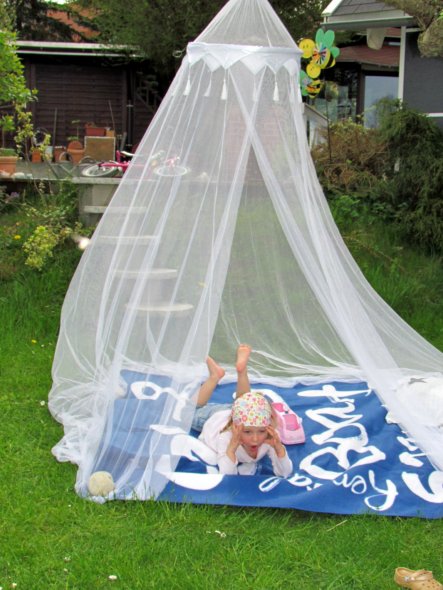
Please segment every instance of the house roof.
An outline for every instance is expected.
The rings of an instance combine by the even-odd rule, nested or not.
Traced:
[[[46,14],[53,19],[68,25],[72,31],[72,41],[77,42],[81,41],[84,39],[92,40],[98,37],[99,33],[91,28],[77,23],[68,11],[60,9],[49,9]],[[91,11],[83,10],[78,12],[83,16],[91,16]]]
[[[388,27],[395,27],[413,24],[413,18],[402,10],[388,6],[384,2],[372,0],[332,0],[323,12],[323,24],[329,28],[334,29],[350,29],[357,30],[365,28]]]
[[[341,63],[346,62],[358,63],[368,65],[387,68],[396,68],[399,66],[400,54],[400,47],[398,46],[385,45],[379,50],[370,49],[367,45],[352,45],[354,46],[341,47],[339,56],[336,61]]]

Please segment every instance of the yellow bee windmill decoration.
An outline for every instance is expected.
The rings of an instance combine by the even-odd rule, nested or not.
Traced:
[[[304,38],[299,42],[298,46],[303,53],[302,59],[310,61],[306,67],[306,71],[301,70],[300,75],[300,82],[302,95],[313,97],[317,96],[323,86],[323,82],[318,79],[323,69],[334,67],[340,51],[334,44],[335,34],[332,30],[324,31],[320,28],[316,34],[315,39]]]

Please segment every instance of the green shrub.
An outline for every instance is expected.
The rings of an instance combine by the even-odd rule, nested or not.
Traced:
[[[426,251],[443,253],[443,160],[441,156],[443,149],[443,134],[434,121],[425,115],[407,107],[399,101],[381,100],[377,107],[378,129],[366,129],[362,125],[346,120],[331,125],[326,142],[313,149],[313,156],[319,178],[328,197],[332,211],[339,226],[347,230],[357,217],[363,217],[366,223],[377,221],[392,224],[394,229],[403,240],[417,245]]]
[[[385,214],[386,218],[392,220],[404,238],[417,244],[429,251],[443,252],[443,204],[442,200],[443,188],[443,161],[441,156],[443,149],[443,134],[432,119],[396,101],[389,103],[385,100],[382,104],[383,113],[380,119],[379,138],[387,147],[383,177],[374,189],[372,197],[374,207]]]
[[[52,227],[39,225],[35,229],[31,235],[23,245],[23,249],[26,254],[25,264],[33,268],[40,270],[43,268],[48,259],[52,257],[54,248],[60,241],[60,232],[54,230]]]
[[[16,150],[12,148],[0,148],[0,156],[3,157],[11,157],[16,156]]]
[[[329,201],[330,208],[336,223],[342,232],[346,232],[351,231],[355,223],[362,217],[367,217],[368,216],[365,205],[364,200],[356,195],[340,194],[335,194],[330,196]]]
[[[52,259],[55,249],[67,243],[68,239],[75,234],[90,234],[89,230],[83,229],[77,218],[77,204],[78,198],[75,186],[69,182],[62,182],[53,187],[46,185],[37,186],[32,194],[27,194],[23,200],[15,194],[8,195],[4,194],[0,203],[0,210],[4,213],[0,221],[0,280],[11,280],[17,272],[23,271],[27,267],[41,271]]]
[[[360,196],[367,196],[378,181],[386,157],[384,144],[380,140],[376,130],[366,128],[361,125],[350,120],[345,120],[331,125],[325,141],[314,148],[312,154],[320,181],[329,196],[355,193]]]

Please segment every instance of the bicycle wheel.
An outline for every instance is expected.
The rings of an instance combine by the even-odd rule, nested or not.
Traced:
[[[115,176],[121,172],[121,168],[117,167],[106,167],[96,164],[84,168],[81,172],[81,175],[85,177],[111,177]]]
[[[179,166],[169,166],[165,165],[154,169],[154,173],[160,176],[169,177],[180,176],[184,175],[188,173],[189,169],[183,166],[177,165]]]

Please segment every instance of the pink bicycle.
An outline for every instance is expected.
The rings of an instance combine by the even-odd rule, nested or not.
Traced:
[[[116,161],[104,161],[82,168],[81,175],[87,177],[111,177],[124,174],[134,154],[124,151],[116,150]]]

